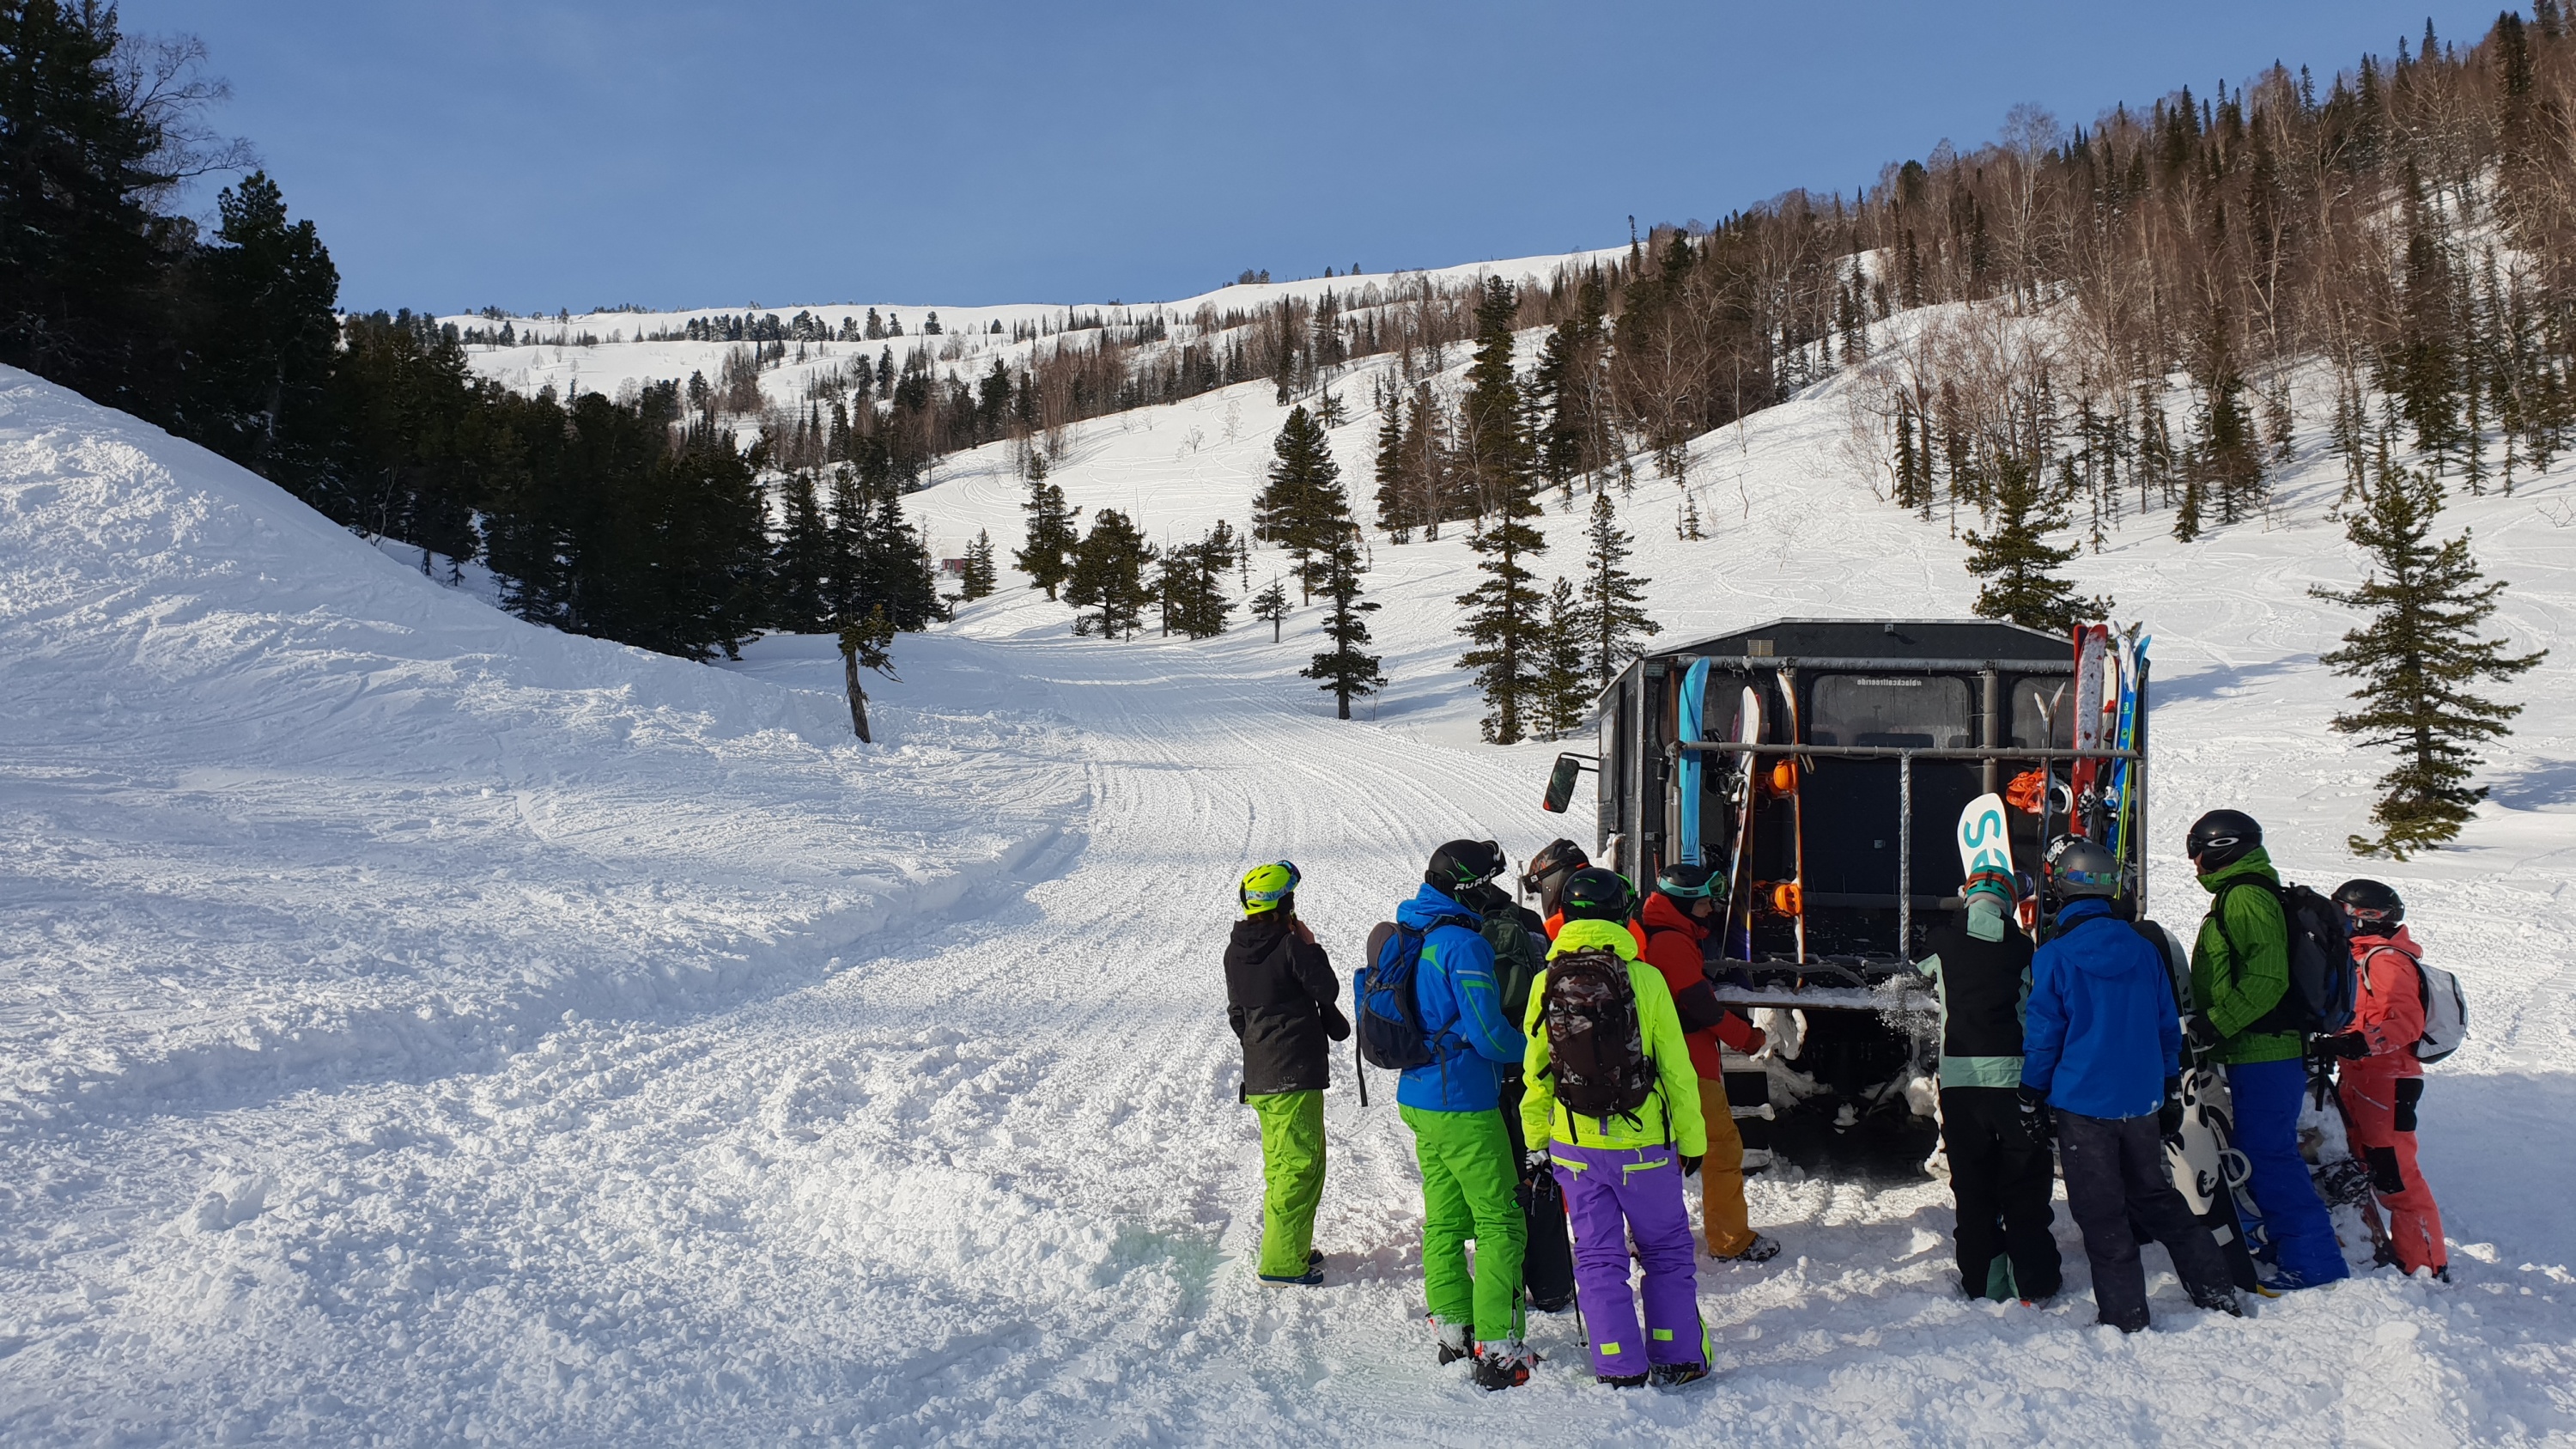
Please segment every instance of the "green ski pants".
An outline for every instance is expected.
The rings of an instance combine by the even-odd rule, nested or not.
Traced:
[[[1431,1314],[1445,1324],[1473,1323],[1475,1341],[1486,1343],[1520,1339],[1523,1332],[1522,1290],[1526,1224],[1516,1193],[1518,1174],[1500,1111],[1437,1111],[1399,1105],[1400,1116],[1413,1131],[1424,1184],[1425,1217],[1423,1251],[1426,1297]],[[1464,1244],[1472,1238],[1477,1246],[1476,1272],[1470,1273]]]
[[[1308,1273],[1314,1222],[1324,1183],[1326,1156],[1322,1092],[1308,1090],[1250,1096],[1247,1100],[1259,1115],[1265,1175],[1264,1219],[1258,1273],[1270,1277],[1293,1277]]]

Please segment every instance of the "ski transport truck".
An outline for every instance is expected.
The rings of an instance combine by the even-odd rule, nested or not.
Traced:
[[[1938,1013],[1928,980],[1915,970],[1928,928],[1963,905],[1962,811],[1985,795],[2007,796],[2005,841],[2028,896],[2042,841],[2074,831],[2112,845],[2143,912],[2147,742],[2144,668],[2099,626],[2070,638],[1996,621],[1783,620],[1643,655],[1599,697],[1598,756],[1560,755],[1547,787],[1546,809],[1563,811],[1585,769],[1597,772],[1596,858],[1647,888],[1664,865],[1693,859],[1731,871],[1729,910],[1703,949],[1720,998],[1764,1025],[1772,1044],[1763,1062],[1727,1053],[1727,1087],[1754,1166],[1776,1152],[1812,1166],[1863,1171],[1927,1157],[1936,1139]]]

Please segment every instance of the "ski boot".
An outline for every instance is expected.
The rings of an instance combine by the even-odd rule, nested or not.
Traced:
[[[1476,1344],[1472,1378],[1478,1387],[1491,1391],[1525,1385],[1541,1357],[1519,1340]]]
[[[1437,1365],[1443,1366],[1471,1356],[1473,1350],[1470,1325],[1444,1323],[1435,1316],[1430,1321],[1434,1330],[1437,1349]]]
[[[1596,1375],[1596,1383],[1614,1389],[1626,1389],[1646,1386],[1649,1381],[1649,1374],[1623,1375],[1605,1375]]]
[[[1757,1233],[1752,1243],[1736,1253],[1722,1254],[1711,1253],[1712,1260],[1719,1262],[1751,1264],[1766,1262],[1779,1254],[1782,1245],[1775,1239]]]
[[[1705,1363],[1694,1362],[1681,1364],[1664,1364],[1652,1366],[1648,1378],[1654,1386],[1660,1388],[1677,1388],[1707,1377],[1711,1371]]]
[[[1302,1274],[1286,1275],[1259,1275],[1261,1283],[1271,1286],[1321,1286],[1324,1281],[1322,1266],[1324,1258],[1320,1250],[1310,1249],[1306,1269]]]
[[[2245,1316],[2239,1295],[2231,1290],[2220,1290],[2204,1294],[2196,1293],[2191,1295],[2193,1303],[2204,1310],[2224,1313],[2229,1316],[2241,1318]]]

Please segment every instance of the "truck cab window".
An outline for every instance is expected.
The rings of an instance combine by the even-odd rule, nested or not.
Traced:
[[[1817,679],[1811,699],[1809,741],[1816,744],[1912,748],[1966,748],[1973,745],[1971,692],[1967,681],[1947,676],[1905,675],[1883,676],[1836,674]]]

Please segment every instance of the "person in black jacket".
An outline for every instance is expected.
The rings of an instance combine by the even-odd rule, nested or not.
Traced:
[[[1322,1094],[1329,1077],[1327,1040],[1344,1041],[1352,1030],[1337,1003],[1339,984],[1324,950],[1294,912],[1294,891],[1300,876],[1291,862],[1257,865],[1243,877],[1237,893],[1246,915],[1234,925],[1224,961],[1229,1022],[1245,1053],[1240,1099],[1254,1107],[1260,1118],[1265,1174],[1264,1230],[1257,1274],[1264,1283],[1309,1286],[1322,1283],[1321,1254],[1312,1249],[1313,1224],[1326,1173]]]
[[[1956,1207],[1955,1249],[1963,1287],[1969,1297],[2042,1301],[2060,1291],[2063,1265],[2051,1232],[2054,1167],[2047,1145],[2024,1130],[2020,1109],[2024,1005],[2030,990],[2031,941],[2013,925],[2018,906],[2017,883],[2005,872],[1985,869],[1970,877],[1962,891],[1965,910],[1929,933],[1930,954],[1918,968],[1935,978],[1941,1008],[1940,1103],[1943,1140]]]

